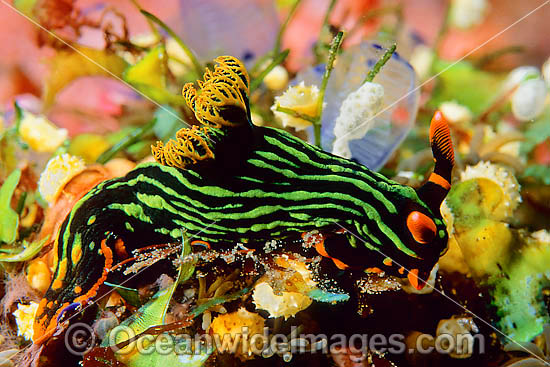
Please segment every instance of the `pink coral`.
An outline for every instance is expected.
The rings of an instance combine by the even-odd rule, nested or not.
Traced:
[[[303,0],[299,6],[285,33],[283,40],[283,48],[288,48],[291,50],[286,64],[289,69],[295,71],[299,69],[303,66],[311,63],[313,56],[312,47],[318,39],[325,14],[330,2],[329,0]],[[330,24],[349,31],[360,19],[366,13],[377,6],[379,2],[378,0],[364,0],[360,1],[350,0],[341,0],[336,3],[329,19]],[[368,21],[363,27],[350,38],[346,40],[346,45],[356,44],[368,34],[374,30],[374,23]]]

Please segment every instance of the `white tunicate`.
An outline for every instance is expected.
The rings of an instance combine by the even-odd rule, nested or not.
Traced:
[[[522,82],[514,93],[511,100],[513,113],[516,118],[521,121],[526,121],[534,119],[540,115],[543,112],[547,93],[546,83],[541,79],[529,79],[528,81]]]
[[[277,110],[278,107],[282,107],[290,109],[300,114],[311,117],[315,116],[317,112],[317,106],[319,95],[319,88],[315,85],[305,85],[303,81],[301,83],[291,86],[283,93],[275,98],[274,103],[271,108],[274,115],[281,122],[284,127],[292,127],[298,130],[302,130],[312,125],[312,122],[303,118],[291,115]]]
[[[469,122],[472,118],[472,113],[469,108],[458,103],[454,101],[447,101],[440,104],[439,109],[443,114],[448,121],[452,124],[458,124],[465,123]]]
[[[370,125],[370,129],[362,138],[353,140],[349,144],[351,158],[373,170],[377,170],[382,167],[406,136],[413,126],[416,119],[420,93],[416,85],[416,74],[412,66],[396,52],[375,76],[373,82],[383,86],[384,94],[381,109]],[[368,73],[382,56],[386,50],[378,44],[364,42],[358,45],[348,48],[339,56],[328,82],[324,100],[327,106],[323,108],[321,134],[321,147],[326,151],[332,152],[335,141],[334,127],[342,104],[349,94],[359,89]],[[291,83],[295,85],[303,81],[307,84],[320,86],[325,68],[323,64],[301,71]],[[309,142],[314,143],[314,130],[311,126],[307,128]]]
[[[38,190],[41,196],[50,204],[54,203],[64,187],[71,179],[86,169],[86,163],[79,157],[70,155],[68,152],[60,155],[55,156],[49,160],[44,170],[41,174],[38,183]]]
[[[444,319],[439,322],[437,327],[436,336],[442,340],[441,347],[448,352],[450,357],[458,359],[470,358],[473,354],[474,340],[472,333],[478,333],[479,329],[471,317],[458,317],[454,316],[449,319]],[[441,338],[442,335],[447,335],[452,341],[445,338]]]
[[[435,58],[435,54],[434,49],[424,44],[420,44],[413,49],[410,59],[410,63],[413,67],[416,72],[418,77],[420,81],[425,81],[430,75],[431,70],[433,62]]]
[[[451,2],[449,14],[449,20],[451,25],[462,29],[467,29],[479,24],[483,21],[488,10],[489,5],[487,0],[454,0]]]
[[[334,131],[335,139],[332,153],[350,159],[352,155],[349,146],[350,140],[360,139],[370,130],[374,121],[374,117],[380,110],[382,106],[384,94],[384,88],[379,84],[370,82],[366,82],[355,91],[350,93],[343,102],[340,108],[340,112],[336,120]]]
[[[263,81],[267,88],[271,90],[282,90],[287,86],[288,82],[288,73],[286,69],[281,65],[277,65],[265,76]]]
[[[544,229],[532,233],[531,236],[534,239],[540,243],[547,244],[550,246],[550,231],[548,230],[544,230]]]
[[[507,92],[518,85],[524,81],[528,79],[535,79],[540,78],[541,74],[538,68],[534,66],[521,66],[512,70],[508,75],[503,85],[503,92]]]

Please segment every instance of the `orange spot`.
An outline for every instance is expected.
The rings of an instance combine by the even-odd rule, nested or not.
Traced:
[[[315,246],[316,251],[322,256],[325,257],[330,257],[326,251],[324,247],[324,241],[323,241],[316,243]]]
[[[350,267],[349,266],[341,261],[337,259],[333,258],[331,258],[335,265],[341,270],[345,270]]]
[[[404,274],[405,270],[405,269],[406,268],[402,267],[398,270],[399,274]]]
[[[381,268],[375,267],[371,267],[366,269],[366,272],[371,273],[383,273],[383,270],[379,269]]]
[[[423,281],[418,281],[420,280],[418,276],[420,270],[416,269],[411,269],[413,270],[410,270],[408,275],[408,279],[410,283],[415,289],[419,290],[423,289],[425,284]]]
[[[438,174],[434,172],[430,175],[428,182],[429,181],[442,187],[446,190],[450,190],[451,186],[451,184],[444,178]]]
[[[387,257],[383,260],[383,264],[389,267],[391,267],[393,264],[392,259],[388,257]]]
[[[327,252],[324,246],[324,240],[315,243],[315,248],[318,254],[319,254],[324,257],[329,258],[333,261],[336,266],[337,267],[342,270],[345,270],[349,268],[349,265],[348,265],[341,261],[337,259],[330,256]]]
[[[394,120],[397,124],[402,125],[406,125],[408,121],[410,115],[408,110],[404,107],[400,106],[396,108],[395,109],[392,114],[392,120]]]
[[[124,242],[122,239],[118,238],[116,241],[114,246],[117,256],[123,259],[125,259],[129,257],[129,256],[126,250]]]
[[[71,259],[73,264],[74,264],[78,263],[82,255],[82,251],[80,245],[76,246],[73,246],[72,250],[71,251]]]
[[[81,293],[82,289],[80,286],[76,286],[74,290],[75,293],[77,294]]]
[[[101,240],[101,249],[103,254],[105,258],[104,268],[101,276],[90,289],[87,293],[76,298],[73,302],[79,302],[83,304],[90,298],[95,296],[99,288],[107,278],[107,274],[112,265],[113,261],[113,255],[112,251],[106,244],[106,239]]]
[[[61,288],[63,283],[62,283],[65,278],[67,270],[67,260],[68,259],[64,258],[59,263],[57,271],[57,275],[52,284],[51,287],[54,290]]]
[[[434,237],[436,233],[436,227],[432,219],[422,213],[417,211],[413,211],[408,215],[406,223],[408,229],[416,241],[423,244],[429,243]]]
[[[48,308],[52,308],[53,306],[53,301],[51,301],[47,303],[46,307]]]

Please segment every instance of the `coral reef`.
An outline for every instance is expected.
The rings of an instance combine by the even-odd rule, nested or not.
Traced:
[[[550,364],[550,60],[544,38],[548,33],[548,5],[531,9],[529,2],[466,0],[433,2],[325,0],[185,0],[112,2],[16,1],[0,4],[2,55],[0,74],[0,366],[174,367],[283,365],[324,366],[544,366]],[[83,333],[69,334],[73,325],[86,327]],[[396,345],[377,346],[379,337]],[[73,213],[84,206],[77,221]]]

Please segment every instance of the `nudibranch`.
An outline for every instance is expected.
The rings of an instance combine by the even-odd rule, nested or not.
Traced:
[[[299,239],[306,233],[317,229],[324,239],[315,245],[317,252],[341,269],[376,270],[409,278],[413,286],[421,288],[431,269],[446,249],[448,236],[439,208],[449,189],[454,158],[449,129],[441,113],[436,113],[431,123],[430,138],[436,166],[428,181],[418,190],[397,183],[350,160],[333,155],[309,144],[280,129],[254,126],[251,122],[248,96],[250,81],[243,64],[234,57],[217,57],[215,69],[206,71],[198,92],[190,82],[183,87],[183,96],[202,126],[180,129],[175,139],[151,148],[157,162],[140,165],[123,177],[102,182],[78,201],[62,225],[54,245],[55,270],[51,284],[40,303],[34,323],[34,342],[40,344],[49,338],[70,312],[75,312],[102,294],[100,288],[107,278],[124,279],[117,265],[130,262],[134,253],[168,243],[181,242],[183,232],[213,247],[242,243],[251,248],[262,248],[267,241]]]

